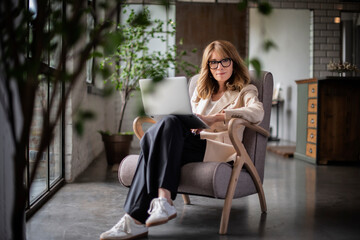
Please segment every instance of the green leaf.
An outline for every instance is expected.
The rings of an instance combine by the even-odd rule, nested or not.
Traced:
[[[143,10],[137,13],[130,23],[131,26],[136,27],[146,27],[150,25],[151,25],[151,23],[148,11],[146,11],[146,9]]]
[[[254,58],[250,60],[250,63],[253,67],[256,72],[257,76],[260,76],[260,74],[262,70],[262,68],[260,60],[256,58]]]
[[[146,115],[143,105],[140,105],[138,109],[138,114],[136,115],[141,116],[146,116]]]
[[[263,45],[263,49],[267,52],[269,52],[272,48],[274,49],[278,49],[278,46],[271,40],[264,40]]]
[[[116,31],[114,32],[113,32],[106,34],[105,39],[104,46],[104,55],[107,56],[112,54],[117,51],[118,46],[125,40],[121,31]]]
[[[120,132],[116,134],[118,135],[134,135],[134,132],[132,131],[127,131],[125,132]]]
[[[266,15],[267,15],[267,16],[271,14],[273,8],[272,7],[270,3],[268,2],[262,2],[258,3],[258,10],[261,14]]]
[[[84,128],[85,122],[89,120],[93,120],[95,117],[95,115],[93,111],[89,110],[81,110],[80,108],[76,114],[74,126],[75,132],[80,136],[82,136],[84,133]]]
[[[82,136],[83,136],[84,130],[84,123],[80,121],[76,121],[74,125],[75,131],[77,134],[77,135]]]
[[[104,131],[100,130],[98,130],[99,133],[103,135],[107,135],[110,136],[111,134],[112,133],[108,130]]]
[[[99,58],[103,57],[103,54],[102,53],[98,51],[95,51],[91,53],[89,57],[90,58]]]
[[[91,120],[95,118],[95,115],[93,111],[87,110],[82,110],[84,111],[80,111],[81,117],[83,120]]]
[[[101,66],[95,67],[95,71],[100,73],[103,79],[108,79],[112,74],[112,72],[109,67],[108,67],[104,65],[105,66]]]
[[[241,10],[245,10],[248,6],[248,0],[242,0],[242,1],[238,3],[238,10],[243,11]]]

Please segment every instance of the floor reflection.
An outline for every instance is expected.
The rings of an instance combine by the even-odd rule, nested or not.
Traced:
[[[232,203],[228,230],[228,234],[224,236],[218,234],[224,200],[203,197],[189,196],[192,204],[184,206],[182,198],[180,194],[174,202],[178,212],[178,217],[164,225],[150,228],[148,239],[180,240],[184,239],[203,240],[268,239],[289,239],[294,240],[313,239],[320,240],[359,239],[360,233],[360,180],[360,166],[317,166],[298,160],[290,158],[283,158],[268,152],[266,158],[264,189],[268,210],[266,214],[262,214],[257,195],[236,199]],[[120,185],[117,180],[117,174],[107,167],[105,157],[94,163],[75,183],[66,185],[37,213],[30,220],[27,224],[27,240],[52,239],[75,239],[79,240],[98,239],[100,233],[114,225],[124,213],[122,209],[128,190]]]

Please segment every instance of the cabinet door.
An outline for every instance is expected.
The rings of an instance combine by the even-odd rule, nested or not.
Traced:
[[[326,163],[329,161],[359,161],[360,153],[360,112],[360,84],[359,79],[353,81],[345,79],[343,81],[335,80],[326,80],[319,85],[319,115],[318,158],[321,163]]]

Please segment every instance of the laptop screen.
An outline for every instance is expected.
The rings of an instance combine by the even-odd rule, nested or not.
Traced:
[[[157,83],[153,83],[151,79],[142,79],[139,81],[141,92],[142,99],[145,112],[148,116],[159,116],[172,114],[177,115],[185,115],[192,114],[190,99],[188,88],[187,79],[184,77],[171,77],[169,78],[165,78],[161,81]]]

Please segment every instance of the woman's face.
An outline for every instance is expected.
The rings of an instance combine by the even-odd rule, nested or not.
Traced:
[[[210,63],[209,64],[210,70],[214,79],[218,81],[220,83],[218,84],[223,84],[232,76],[233,70],[233,61],[228,58],[222,58],[218,53],[214,51],[210,57],[209,61]],[[217,63],[215,61],[222,61],[221,63]],[[212,66],[211,68],[210,66],[211,64]],[[217,67],[216,68],[216,63],[217,65]]]

